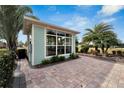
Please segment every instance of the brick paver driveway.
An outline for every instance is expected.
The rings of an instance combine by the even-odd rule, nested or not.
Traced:
[[[124,64],[122,63],[118,63],[110,62],[89,57],[83,56],[82,55],[79,59],[73,60],[50,66],[35,69],[31,69],[28,65],[28,64],[25,59],[23,62],[20,62],[21,66],[20,68],[23,74],[21,77],[24,77],[21,79],[20,77],[20,83],[19,87],[24,87],[24,85],[26,85],[25,87],[39,87],[44,88],[63,87],[72,87],[70,88],[77,87],[75,88],[82,87],[90,87],[88,88],[97,87],[124,87]]]

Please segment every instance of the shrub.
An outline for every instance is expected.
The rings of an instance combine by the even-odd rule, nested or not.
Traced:
[[[14,59],[15,55],[11,52],[9,52],[0,56],[0,87],[10,87],[10,81],[12,80],[13,72],[14,71],[16,66],[15,63],[15,57]]]
[[[81,45],[81,51],[80,49],[81,53],[88,53],[89,47],[88,45]]]
[[[8,52],[8,50],[6,49],[0,49],[0,56],[3,55],[3,54]]]
[[[65,61],[65,56],[60,56],[59,59],[59,61]]]
[[[66,60],[65,56],[54,56],[49,59],[46,59],[42,60],[41,64],[45,64],[43,65],[48,64],[58,62],[65,61]],[[70,53],[69,59],[75,59],[79,57],[77,54],[72,53],[71,55]]]
[[[124,52],[122,52],[122,56],[124,57]]]
[[[42,60],[42,64],[47,64],[51,63],[51,61],[47,59],[43,59],[45,60]]]
[[[75,52],[79,52],[78,49],[77,45],[75,50],[77,51]]]
[[[59,57],[57,56],[53,56],[53,58],[52,56],[50,60],[52,63],[57,62],[59,61]]]
[[[79,57],[77,54],[71,53],[69,57],[71,59],[75,59]]]
[[[112,54],[115,55],[116,55],[116,51],[112,51]]]
[[[120,56],[122,56],[122,51],[117,51],[117,55]]]

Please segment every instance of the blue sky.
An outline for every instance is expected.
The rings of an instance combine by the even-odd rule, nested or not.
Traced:
[[[79,31],[81,33],[78,36],[79,41],[81,41],[83,34],[86,33],[85,29],[94,27],[94,25],[99,23],[102,22],[106,22],[113,25],[113,30],[116,34],[117,33],[118,38],[123,42],[124,42],[124,6],[109,6],[91,5],[87,6],[83,5],[49,5],[39,5],[34,6],[29,6],[31,7],[33,11],[33,15],[37,16],[40,20],[45,22],[61,26],[71,29]],[[26,36],[21,33],[20,31],[18,40],[21,41],[25,42],[26,40]]]

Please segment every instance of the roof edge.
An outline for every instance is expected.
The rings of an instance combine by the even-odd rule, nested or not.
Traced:
[[[59,29],[60,28],[61,29],[65,29],[63,30],[69,31],[75,34],[79,34],[80,32],[70,29],[60,26],[54,25],[55,24],[50,24],[45,22],[39,21],[41,20],[34,19],[30,17],[24,16],[24,20],[28,20],[33,22],[37,22],[43,24],[47,26],[52,26]]]

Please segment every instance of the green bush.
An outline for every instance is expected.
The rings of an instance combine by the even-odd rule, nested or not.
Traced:
[[[0,56],[0,87],[9,87],[10,85],[9,84],[12,79],[13,73],[14,69],[15,71],[15,65],[16,67],[15,62],[15,58],[14,60],[15,55],[11,52],[12,53],[9,52],[7,53],[6,53]]]
[[[75,59],[79,57],[77,54],[71,53],[69,57],[71,59]]]
[[[81,48],[80,52],[83,53],[88,53],[89,47],[89,45],[81,45]]]
[[[4,55],[3,54],[8,52],[8,50],[6,49],[0,49],[0,56]]]
[[[51,61],[47,59],[43,59],[45,60],[42,60],[42,64],[47,64],[51,63]]]
[[[54,56],[49,59],[45,59],[41,61],[43,62],[40,63],[44,64],[48,64],[57,62],[64,61],[65,61],[65,57],[63,56],[58,57],[60,56]]]
[[[65,61],[65,56],[60,56],[59,59],[59,61]]]
[[[57,62],[65,61],[66,60],[65,56],[54,56],[49,59],[45,59],[41,61],[41,65],[42,63],[43,65]],[[69,59],[75,59],[79,57],[77,54],[72,53],[71,55],[70,53]]]
[[[122,51],[117,51],[117,55],[120,56],[122,56]]]
[[[116,51],[112,51],[112,54],[115,55],[116,55]]]
[[[50,58],[50,60],[52,63],[57,62],[59,62],[59,57],[58,56],[54,56]]]

